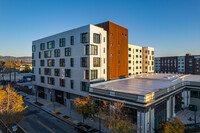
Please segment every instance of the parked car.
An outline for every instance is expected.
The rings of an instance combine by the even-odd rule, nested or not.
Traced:
[[[75,128],[75,130],[81,133],[100,133],[100,131],[89,126],[85,124],[79,123],[81,124],[78,124]]]

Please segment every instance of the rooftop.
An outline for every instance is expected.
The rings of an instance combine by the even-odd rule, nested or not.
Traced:
[[[155,74],[147,74],[135,75],[125,79],[121,79],[117,80],[109,81],[102,83],[95,84],[91,85],[92,88],[99,89],[109,90],[111,91],[127,93],[132,94],[145,96],[146,95],[172,86],[182,82],[185,81],[189,81],[200,82],[200,75],[192,75],[174,74],[159,74],[153,73]]]

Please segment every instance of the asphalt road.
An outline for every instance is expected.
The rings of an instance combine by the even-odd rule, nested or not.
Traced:
[[[21,126],[29,133],[76,133],[76,130],[75,132],[74,127],[59,119],[38,108],[25,101],[24,101],[26,105],[28,105],[27,111],[25,116],[20,123]]]

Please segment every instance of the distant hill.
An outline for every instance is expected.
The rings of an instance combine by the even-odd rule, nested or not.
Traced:
[[[5,62],[9,60],[11,58],[12,61],[14,61],[18,59],[24,62],[28,62],[26,63],[31,62],[32,62],[32,57],[30,56],[19,57],[9,56],[0,56],[0,61],[5,61]]]

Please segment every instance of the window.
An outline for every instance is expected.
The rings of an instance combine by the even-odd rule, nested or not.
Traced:
[[[89,45],[86,45],[85,48],[85,54],[88,55],[90,54],[89,47]]]
[[[42,84],[43,82],[44,84],[45,80],[44,76],[41,76],[40,78]]]
[[[37,53],[39,54],[39,58],[41,58],[41,52]]]
[[[129,57],[131,57],[131,54],[129,54]]]
[[[60,40],[59,38],[59,45],[60,47],[64,47],[65,45],[65,38],[61,38]]]
[[[143,50],[140,50],[140,54],[142,51]]]
[[[34,44],[32,47],[32,52],[35,52],[36,50],[36,46]]]
[[[100,63],[101,65],[100,61],[101,59],[97,57],[94,57],[93,60],[93,67],[100,67]]]
[[[60,59],[60,67],[65,67],[65,59]]]
[[[55,49],[54,52],[54,57],[60,57],[60,49]]]
[[[32,66],[35,66],[35,60],[32,60]]]
[[[136,55],[136,58],[138,58],[138,55]]]
[[[138,52],[138,49],[136,49],[136,52]]]
[[[74,45],[74,36],[71,36],[70,39],[70,44],[73,45]]]
[[[85,74],[84,79],[90,80],[89,79],[89,70],[85,70],[84,73]]]
[[[32,59],[34,59],[34,53],[32,53]]]
[[[87,57],[82,57],[81,60],[82,64],[81,62],[82,65],[80,66],[85,67],[89,67],[89,58]]]
[[[88,33],[82,33],[81,36],[81,42],[84,43],[88,43],[89,41],[89,37]]]
[[[103,53],[105,53],[105,48],[103,48]]]
[[[65,79],[60,79],[60,85],[61,87],[65,87]]]
[[[98,71],[96,70],[91,70],[91,80],[99,78],[98,77]]]
[[[48,77],[48,84],[53,85],[54,85],[54,78],[50,77]]]
[[[40,50],[44,50],[45,48],[45,43],[41,43],[40,46]]]
[[[98,47],[94,45],[91,45],[91,55],[98,55]]]
[[[71,67],[74,67],[74,58],[70,58],[70,63]]]
[[[40,60],[40,66],[44,66],[45,65],[44,60]]]
[[[129,70],[131,70],[131,67],[129,67]]]
[[[130,51],[131,51],[131,48],[127,49]]]
[[[32,68],[32,73],[34,73],[34,68]]]
[[[41,68],[39,68],[39,74],[41,74]]]
[[[72,80],[70,80],[71,89],[74,89],[74,81]]]
[[[65,56],[71,56],[71,48],[69,47],[67,48],[65,48]]]
[[[71,70],[69,69],[65,69],[65,77],[71,77]]]
[[[51,41],[47,42],[47,49],[50,49],[55,48],[55,41]]]
[[[45,68],[45,75],[51,75],[51,69],[49,68]]]
[[[84,91],[88,92],[89,90],[89,83],[85,82],[81,82],[81,87],[82,91]]]
[[[96,43],[100,43],[100,34],[98,34],[94,33],[93,36],[93,42]]]
[[[44,57],[47,58],[51,58],[51,51],[45,51],[44,53]]]
[[[35,81],[35,75],[32,75],[32,80]]]
[[[60,69],[55,69],[55,74],[54,72],[55,76],[60,76]]]
[[[130,63],[131,63],[130,59],[129,62]]]
[[[104,43],[105,41],[105,37],[103,37]]]
[[[47,59],[47,64],[48,62],[47,66],[51,67],[54,66],[54,60],[53,59],[49,59],[48,61]]]

